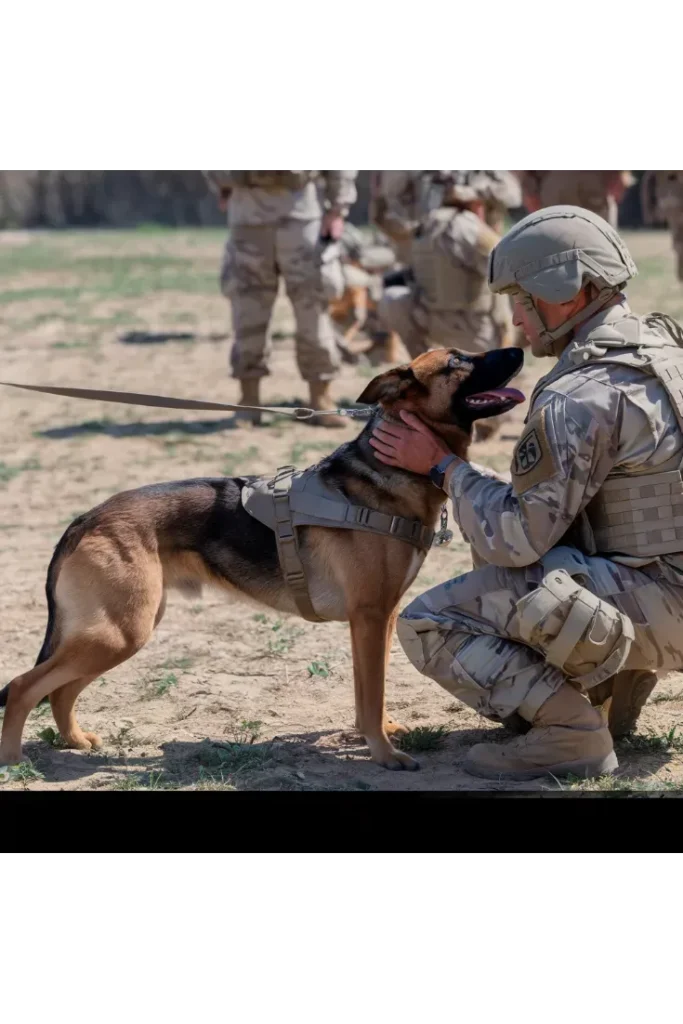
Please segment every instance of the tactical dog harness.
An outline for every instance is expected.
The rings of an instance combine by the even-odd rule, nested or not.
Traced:
[[[326,621],[314,611],[299,550],[298,529],[303,526],[313,526],[358,530],[399,539],[426,553],[434,541],[435,533],[419,520],[386,514],[354,503],[337,488],[330,486],[322,478],[317,466],[299,472],[292,466],[280,467],[274,478],[258,478],[242,488],[242,504],[249,514],[274,531],[281,569],[286,583],[290,589],[299,613],[310,622]]]

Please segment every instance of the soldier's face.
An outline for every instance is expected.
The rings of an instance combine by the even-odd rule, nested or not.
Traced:
[[[547,329],[552,331],[558,328],[587,305],[589,297],[585,289],[582,289],[574,299],[564,303],[549,303],[539,298],[535,300],[536,309]],[[529,342],[534,356],[539,357],[545,356],[549,354],[539,337],[539,330],[523,297],[515,296],[513,304],[513,324],[522,328]]]

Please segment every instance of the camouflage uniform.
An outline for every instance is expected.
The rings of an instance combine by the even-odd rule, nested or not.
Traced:
[[[226,171],[206,173],[209,180],[230,191],[228,213],[230,237],[226,246],[221,274],[221,289],[232,304],[235,340],[231,353],[232,375],[241,380],[257,379],[268,374],[270,350],[267,332],[281,274],[295,314],[297,362],[303,378],[309,381],[328,381],[338,373],[340,359],[327,306],[329,272],[326,281],[323,271],[326,257],[338,258],[320,239],[323,206],[345,216],[356,198],[355,171]]]
[[[656,195],[657,211],[662,220],[666,222],[671,232],[673,245],[677,259],[677,276],[679,281],[683,281],[683,171],[670,170],[656,173],[657,187]]]
[[[512,326],[508,297],[492,295],[485,284],[489,254],[500,238],[476,213],[457,205],[444,205],[423,217],[411,243],[411,265],[415,284],[388,288],[378,306],[379,318],[387,329],[398,333],[413,359],[431,346],[455,346],[467,352],[480,352],[509,342]],[[464,202],[472,202],[481,192],[483,198],[489,194],[488,179],[479,176],[470,179],[477,187],[468,183],[453,186]]]
[[[622,243],[608,266],[601,251],[581,244],[580,209],[556,206],[537,215],[538,224],[552,215],[569,220],[567,259],[558,258],[558,249],[518,254],[518,267],[529,268],[529,283],[497,263],[494,249],[490,274],[493,285],[561,303],[588,277],[601,287],[597,298],[583,311],[555,332],[543,331],[547,353],[554,354],[566,328],[575,330],[553,370],[535,387],[524,431],[512,457],[511,484],[462,463],[456,467],[449,482],[454,514],[481,567],[434,588],[412,601],[399,618],[398,635],[411,662],[461,700],[494,721],[518,714],[531,723],[569,678],[587,691],[622,671],[683,668],[683,330],[663,314],[635,317],[624,298],[604,309],[606,298],[637,271]],[[496,764],[496,753],[486,744],[470,754]],[[514,228],[506,241],[521,227],[534,225],[533,215]],[[599,259],[605,269],[600,280],[595,275]]]
[[[628,171],[566,171],[554,170],[552,171],[522,171],[526,205],[531,211],[555,205],[573,205],[585,208],[599,215],[616,229],[618,225],[618,204],[625,187],[633,182]]]
[[[411,264],[411,245],[413,236],[421,220],[429,211],[434,200],[431,177],[434,172],[424,171],[398,170],[400,171],[376,171],[372,186],[371,220],[391,242],[399,262],[405,267]]]

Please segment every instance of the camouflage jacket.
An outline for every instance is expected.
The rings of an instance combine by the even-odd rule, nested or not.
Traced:
[[[625,301],[600,312],[580,327],[551,372],[539,382],[532,397],[524,431],[513,453],[510,484],[485,476],[466,463],[457,466],[449,481],[454,514],[464,536],[487,563],[518,568],[534,563],[559,543],[572,543],[593,554],[586,536],[585,510],[603,489],[608,477],[635,477],[677,470],[683,460],[683,434],[674,408],[659,380],[636,367],[646,351],[665,352],[683,372],[683,352],[666,332],[633,315]],[[638,347],[605,349],[598,343],[608,327],[614,337],[620,338],[619,322],[627,319],[638,328]],[[683,557],[673,552],[658,560],[674,569],[683,569]],[[636,566],[654,561],[653,557],[640,559],[610,555],[613,560]],[[605,362],[605,351],[617,352],[628,365]]]

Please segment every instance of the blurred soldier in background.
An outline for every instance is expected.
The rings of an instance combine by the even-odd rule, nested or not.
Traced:
[[[486,205],[501,195],[500,183],[485,172],[439,172],[440,205],[422,218],[411,239],[411,267],[413,280],[387,288],[378,306],[379,317],[386,329],[397,331],[412,359],[432,346],[454,346],[468,352],[479,352],[511,343],[512,329],[511,310],[507,296],[492,296],[487,285],[488,255],[500,238],[485,222]]]
[[[311,407],[322,411],[336,408],[329,394],[330,382],[339,372],[340,356],[328,307],[332,274],[326,263],[339,262],[335,246],[343,232],[345,216],[356,198],[355,171],[206,171],[207,180],[227,212],[230,232],[221,270],[221,289],[232,305],[235,340],[231,352],[232,373],[241,383],[241,405],[260,405],[260,379],[269,373],[270,344],[267,333],[281,275],[284,280],[296,321],[296,356],[301,375],[309,383]],[[346,422],[340,417],[332,415],[316,417],[310,422],[323,426],[341,426]],[[243,413],[242,417],[258,423],[259,414]],[[344,289],[340,267],[337,274],[338,290]]]
[[[673,246],[677,259],[677,276],[679,281],[683,281],[683,171],[677,170],[646,172],[641,182],[641,204],[644,223],[649,226],[658,223],[666,223],[671,231]]]
[[[439,200],[435,198],[433,177],[436,172],[430,171],[400,170],[374,172],[371,184],[371,198],[370,221],[391,241],[398,261],[403,267],[411,264],[411,245],[413,237],[422,219]]]
[[[601,216],[616,229],[618,225],[618,204],[622,201],[625,190],[635,182],[630,171],[581,170],[577,171],[554,170],[550,171],[520,171],[524,196],[524,205],[528,212],[535,212],[542,208],[555,205],[569,205],[583,207]]]

